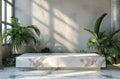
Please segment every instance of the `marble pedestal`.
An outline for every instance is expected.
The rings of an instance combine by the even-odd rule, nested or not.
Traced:
[[[100,56],[97,54],[91,53],[93,54],[87,54],[71,53],[66,54],[64,53],[54,53],[50,54],[44,53],[27,53],[25,54],[24,54],[20,56],[16,57],[16,67],[25,68],[63,68],[63,69],[67,68],[65,69],[69,68],[67,69],[81,68],[85,69],[90,68],[102,68],[106,67],[105,57]]]

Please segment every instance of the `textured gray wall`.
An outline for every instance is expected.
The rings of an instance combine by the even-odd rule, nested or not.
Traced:
[[[43,44],[45,44],[49,47],[55,52],[59,52],[66,49],[70,50],[72,52],[79,52],[79,50],[84,49],[88,50],[89,52],[92,51],[87,48],[86,44],[88,40],[91,36],[88,32],[84,31],[83,28],[90,28],[92,29],[95,22],[98,17],[105,12],[108,13],[108,16],[104,19],[101,30],[103,30],[109,32],[109,31],[111,27],[111,1],[109,0],[16,0],[16,17],[18,17],[23,25],[30,25],[32,24],[37,26],[41,31],[41,38],[40,38]]]

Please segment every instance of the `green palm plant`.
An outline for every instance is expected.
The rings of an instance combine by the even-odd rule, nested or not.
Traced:
[[[104,51],[103,55],[107,58],[105,59],[110,63],[116,63],[116,58],[118,54],[119,56],[120,49],[120,45],[119,47],[120,43],[120,40],[119,39],[115,39],[114,37],[119,31],[120,33],[120,29],[108,35],[105,36],[107,37],[103,40],[102,40],[101,44],[103,47],[103,53]]]
[[[90,48],[94,48],[99,50],[101,54],[102,51],[103,53],[103,46],[101,44],[101,40],[102,40],[106,37],[105,32],[100,32],[100,27],[102,22],[104,18],[107,14],[108,13],[104,13],[103,15],[98,18],[94,26],[94,30],[93,31],[89,29],[85,28],[85,30],[92,34],[93,37],[88,41],[87,46]],[[100,47],[99,48],[99,46],[100,46]]]
[[[114,39],[114,37],[120,30],[118,30],[110,34],[106,34],[105,32],[101,32],[100,29],[101,24],[104,18],[107,14],[108,13],[105,13],[103,14],[98,18],[96,22],[93,30],[92,30],[85,28],[86,32],[87,31],[91,34],[92,34],[93,37],[88,41],[87,46],[90,48],[94,48],[98,50],[98,54],[99,54],[106,57],[106,61],[110,63],[116,63],[115,59],[118,53],[119,51],[120,53],[120,47],[117,45],[120,44],[120,40],[116,39]]]
[[[25,44],[28,45],[32,42],[35,44],[36,44],[37,39],[36,39],[34,34],[33,31],[39,36],[40,34],[40,32],[38,28],[32,25],[30,26],[24,27],[26,26],[21,25],[16,17],[12,17],[11,20],[12,25],[12,29],[7,29],[7,32],[2,35],[2,42],[4,40],[9,36],[11,37],[8,39],[9,43],[12,48],[14,52],[20,48],[21,46]]]

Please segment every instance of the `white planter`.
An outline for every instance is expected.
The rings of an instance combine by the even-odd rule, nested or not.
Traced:
[[[102,68],[106,67],[105,57],[100,56],[97,54],[91,53],[93,54],[87,54],[71,53],[66,54],[64,53],[54,53],[50,54],[46,53],[27,53],[25,54],[24,54],[16,58],[16,67],[29,68]]]

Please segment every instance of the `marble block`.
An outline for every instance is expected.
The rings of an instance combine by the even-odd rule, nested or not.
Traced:
[[[46,53],[27,53],[25,54],[24,54],[20,56],[16,57],[16,67],[29,68],[54,68],[52,67],[57,68],[102,68],[106,67],[105,57],[99,56],[98,54],[92,53],[87,54],[73,53],[67,53],[69,54],[63,53],[54,53],[50,54]]]

